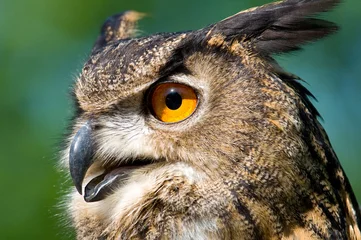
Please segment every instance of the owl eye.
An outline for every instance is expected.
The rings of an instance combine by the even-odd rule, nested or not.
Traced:
[[[189,86],[177,83],[163,83],[158,85],[151,91],[150,96],[151,111],[156,118],[162,122],[171,123],[182,121],[188,117],[193,113],[197,106],[198,102],[197,96],[194,90]]]

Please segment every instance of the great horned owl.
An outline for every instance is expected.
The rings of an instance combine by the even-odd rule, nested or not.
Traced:
[[[318,113],[309,100],[311,94],[300,83],[299,78],[283,70],[271,56],[298,49],[302,44],[324,37],[338,28],[333,23],[312,17],[316,13],[330,10],[339,0],[286,0],[241,12],[200,30],[176,33],[166,33],[137,38],[133,36],[136,22],[142,15],[131,11],[113,16],[106,21],[91,54],[74,86],[74,99],[76,110],[71,132],[62,160],[63,167],[69,171],[75,187],[70,194],[67,204],[78,239],[349,239],[360,239],[360,211],[349,182],[342,169],[325,132],[317,119]]]

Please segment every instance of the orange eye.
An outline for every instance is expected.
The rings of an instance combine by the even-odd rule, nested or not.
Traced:
[[[151,106],[154,114],[156,118],[163,122],[170,123],[178,122],[183,120],[190,116],[194,111],[197,106],[198,101],[197,96],[194,90],[190,87],[182,84],[174,83],[162,83],[155,87],[150,96]]]

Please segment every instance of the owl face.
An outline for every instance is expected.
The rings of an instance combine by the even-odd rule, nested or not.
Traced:
[[[131,11],[116,15],[107,20],[88,60],[74,86],[74,98],[77,112],[62,162],[69,171],[75,187],[68,205],[79,239],[105,237],[110,239],[149,238],[163,236],[175,239],[249,239],[270,238],[302,233],[298,237],[312,235],[316,230],[321,237],[348,236],[352,230],[346,230],[346,224],[352,226],[353,233],[358,231],[354,195],[322,128],[317,120],[318,113],[308,99],[309,93],[298,81],[297,77],[282,70],[270,55],[298,49],[301,44],[324,36],[334,31],[336,26],[324,20],[308,18],[311,14],[326,10],[338,1],[294,1],[290,0],[264,6],[239,13],[215,24],[193,32],[159,34],[140,38],[132,37],[136,20],[142,15]],[[318,198],[328,204],[326,208],[319,208]],[[340,216],[348,216],[347,224]]]
[[[215,170],[230,162],[220,154],[230,151],[234,154],[233,159],[239,158],[239,149],[230,147],[238,134],[233,133],[231,125],[241,126],[242,122],[255,115],[250,112],[262,104],[254,97],[260,94],[259,85],[250,72],[241,62],[239,56],[231,54],[224,50],[212,46],[214,38],[197,44],[197,33],[181,33],[177,34],[164,34],[144,38],[120,40],[105,46],[91,56],[75,86],[75,93],[80,113],[72,142],[69,149],[70,171],[79,194],[84,192],[86,201],[93,201],[103,199],[121,182],[122,183],[134,173],[148,171],[173,163],[191,164],[200,169],[193,172],[202,175],[206,171],[213,174]],[[89,175],[90,182],[86,185],[83,184],[84,177],[88,177],[87,171],[95,175]],[[187,45],[201,45],[197,50],[187,49]],[[238,113],[225,115],[224,110]],[[242,52],[242,47],[239,43],[237,51]],[[223,131],[227,131],[226,136],[219,135]],[[244,88],[248,90],[240,95]],[[215,41],[220,40],[217,34]],[[229,68],[237,71],[229,72]],[[100,176],[94,177],[102,172]]]
[[[251,118],[258,117],[251,112],[262,105],[254,96],[260,94],[259,84],[255,81],[249,81],[252,77],[235,56],[215,56],[212,50],[205,49],[204,52],[195,52],[183,57],[181,62],[164,62],[165,70],[160,69],[155,72],[140,70],[137,79],[130,78],[122,83],[114,82],[112,86],[107,79],[106,89],[98,93],[100,102],[96,102],[90,97],[90,101],[79,102],[80,108],[88,108],[92,111],[82,113],[76,132],[69,149],[70,169],[75,185],[80,193],[83,192],[86,201],[97,201],[107,197],[117,185],[125,186],[131,176],[142,176],[160,168],[184,167],[192,172],[194,179],[211,174],[214,178],[217,171],[234,163],[239,158],[241,153],[235,142],[239,133],[233,131],[232,125],[240,126]],[[87,98],[97,93],[86,91],[102,87],[76,88],[76,93]],[[87,80],[98,73],[88,71],[79,81],[82,87],[88,84]],[[142,54],[149,52],[160,52],[152,45],[140,50]],[[130,57],[124,50],[124,62],[128,58],[135,62],[141,61],[134,57],[132,52]],[[177,42],[185,36],[173,36],[165,44]],[[122,47],[137,44],[137,40],[128,40]],[[168,51],[160,54],[162,62],[166,55],[170,55]],[[100,61],[99,70],[109,64]],[[225,115],[224,110],[238,113]],[[83,184],[84,177],[91,181],[87,184]],[[109,99],[108,106],[101,99]],[[227,71],[232,68],[238,71],[231,73]],[[247,89],[240,97],[239,93],[243,89]],[[148,60],[155,65],[156,60]],[[114,68],[120,65],[116,61]],[[103,56],[108,59],[118,59]],[[226,153],[231,156],[221,156]],[[139,55],[141,59],[146,57]],[[151,68],[163,68],[156,66]],[[150,41],[147,39],[139,41]],[[219,175],[223,175],[222,170]]]

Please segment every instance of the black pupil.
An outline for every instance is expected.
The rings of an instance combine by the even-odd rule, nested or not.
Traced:
[[[182,98],[181,95],[174,90],[173,89],[167,94],[165,102],[167,107],[172,110],[176,110],[177,109],[181,106],[182,102]]]

